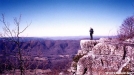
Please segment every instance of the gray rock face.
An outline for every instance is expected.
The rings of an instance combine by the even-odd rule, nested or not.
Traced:
[[[80,42],[81,48],[82,49],[78,51],[77,56],[82,56],[80,57],[79,57],[78,62],[75,62],[76,66],[71,66],[76,68],[76,71],[73,70],[73,73],[74,71],[76,75],[110,75],[121,74],[125,75],[130,74],[134,75],[134,65],[133,67],[134,63],[134,44],[131,43],[131,45],[128,41],[128,43],[119,43],[117,40],[115,43],[110,41],[112,41],[112,39],[104,38],[102,40],[102,38],[99,40],[81,40]]]
[[[134,43],[134,37],[126,40],[127,42]]]

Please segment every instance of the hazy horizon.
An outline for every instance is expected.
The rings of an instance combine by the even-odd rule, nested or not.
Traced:
[[[90,39],[90,36],[51,36],[37,37],[31,37],[27,36],[29,37],[20,37],[20,40],[24,41],[35,40],[86,40]],[[99,40],[101,38],[115,38],[117,36],[93,36],[93,40]],[[7,37],[3,37],[2,39],[5,38],[9,38]]]

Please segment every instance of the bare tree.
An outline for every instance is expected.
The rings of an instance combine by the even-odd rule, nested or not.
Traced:
[[[21,14],[19,18],[14,18],[14,23],[16,27],[16,29],[11,30],[9,26],[9,23],[5,21],[5,18],[3,13],[2,15],[2,19],[0,20],[4,25],[4,29],[3,27],[4,33],[2,36],[3,37],[7,37],[9,41],[10,41],[16,44],[17,46],[17,48],[15,52],[16,52],[16,55],[18,62],[19,67],[18,68],[20,69],[21,75],[24,75],[24,67],[23,66],[24,64],[22,56],[23,56],[22,51],[23,49],[20,48],[20,34],[24,32],[29,26],[30,24],[26,26],[23,30],[20,30]]]
[[[134,16],[132,16],[127,18],[126,18],[123,23],[120,27],[120,29],[118,31],[118,36],[120,39],[121,40],[125,40],[125,39],[134,37]]]

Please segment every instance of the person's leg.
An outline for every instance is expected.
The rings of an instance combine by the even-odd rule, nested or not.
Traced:
[[[91,40],[93,40],[93,35],[92,33]]]
[[[92,40],[92,34],[90,32],[90,40]]]

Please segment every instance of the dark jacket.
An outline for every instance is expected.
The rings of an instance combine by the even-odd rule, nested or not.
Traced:
[[[93,34],[94,32],[92,28],[90,30],[90,34]]]

